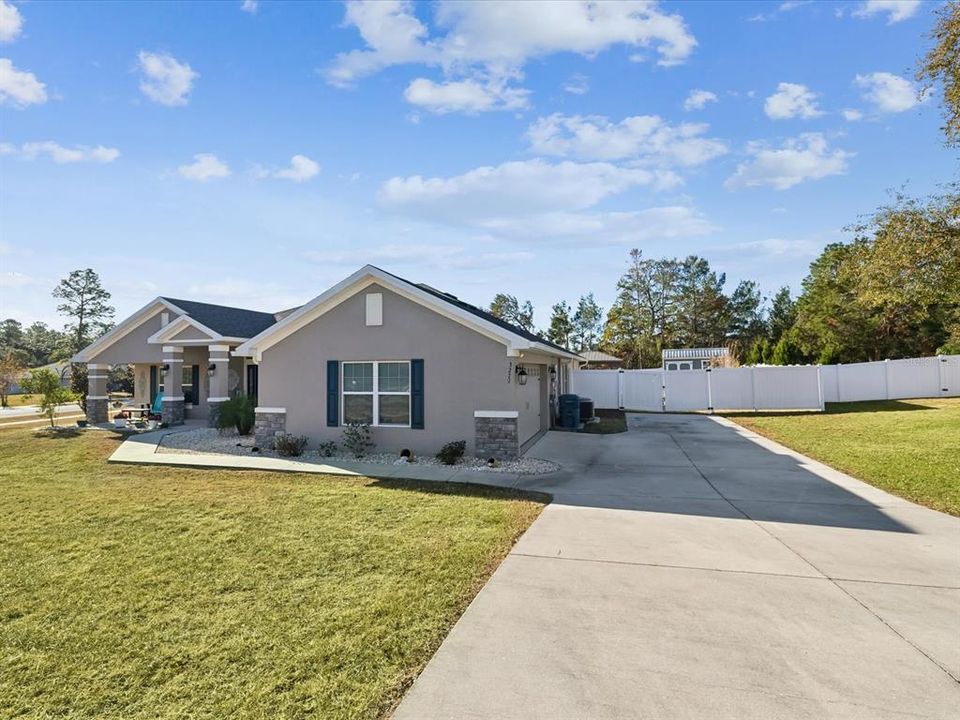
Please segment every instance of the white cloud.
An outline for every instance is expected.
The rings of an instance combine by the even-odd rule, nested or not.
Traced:
[[[847,169],[847,162],[854,154],[841,150],[829,150],[827,140],[820,133],[805,133],[796,138],[789,139],[779,148],[772,148],[763,143],[756,142],[748,144],[747,153],[753,157],[748,161],[740,164],[734,174],[726,180],[724,186],[728,189],[768,186],[778,190],[786,190],[802,182],[845,173]]]
[[[506,87],[509,81],[521,77],[522,68],[529,59],[559,52],[575,52],[589,57],[618,44],[655,49],[661,66],[682,64],[697,44],[680,15],[663,13],[655,3],[639,2],[596,3],[583,1],[545,0],[535,3],[499,2],[455,2],[443,0],[434,7],[433,32],[416,14],[414,5],[404,0],[349,1],[344,24],[357,28],[367,47],[339,54],[324,72],[329,83],[342,87],[393,65],[420,64],[441,68],[444,82],[420,79],[407,88],[407,98],[420,98],[421,104],[471,112],[497,107],[525,106],[527,90]],[[489,84],[511,94],[506,98],[490,92]],[[479,92],[487,84],[488,93]],[[490,94],[497,99],[491,105]]]
[[[766,256],[792,258],[802,258],[815,257],[823,249],[823,242],[809,239],[791,240],[779,238],[770,238],[765,240],[743,242],[736,244],[734,248],[753,255],[759,253]]]
[[[17,7],[5,0],[0,0],[0,42],[11,42],[17,39],[21,35],[23,22],[22,18]]]
[[[202,153],[194,155],[194,162],[190,164],[185,164],[178,167],[178,173],[183,177],[192,180],[204,182],[211,179],[227,177],[231,174],[229,166],[225,163],[218,159],[215,155],[207,153]]]
[[[26,142],[18,149],[11,145],[5,143],[0,149],[0,154],[17,154],[27,159],[34,159],[42,155],[46,155],[59,164],[87,162],[104,163],[110,163],[120,156],[119,150],[101,145],[94,147],[79,145],[72,148],[67,148],[54,141]]]
[[[529,91],[521,88],[508,87],[505,80],[497,79],[484,83],[473,79],[437,83],[425,78],[417,78],[412,81],[406,89],[404,95],[408,102],[439,114],[458,111],[470,114],[486,111],[520,109],[527,107]]]
[[[684,102],[683,107],[685,111],[701,110],[709,103],[718,101],[717,95],[713,92],[700,89],[693,89]]]
[[[628,117],[618,123],[611,122],[608,118],[599,116],[569,116],[555,114],[535,121],[527,131],[532,150],[540,154],[594,160],[614,160],[632,158],[642,162],[664,166],[695,166],[728,152],[725,142],[704,136],[709,126],[701,123],[682,123],[674,126],[656,115]]]
[[[571,94],[580,95],[586,94],[589,90],[589,79],[587,76],[580,73],[575,73],[567,80],[563,87],[564,91]]]
[[[380,205],[394,213],[445,226],[459,227],[518,242],[561,241],[580,242],[587,238],[592,243],[622,243],[703,235],[716,229],[697,210],[682,206],[656,207],[626,212],[593,211],[593,207],[606,199],[636,187],[654,187],[665,181],[664,174],[638,168],[624,168],[606,163],[549,163],[539,159],[474,169],[461,175],[446,178],[400,177],[391,179],[380,188]]]
[[[751,22],[765,22],[776,19],[778,13],[783,13],[790,12],[798,8],[811,3],[813,0],[788,0],[780,4],[776,11],[768,13],[760,13],[747,19]]]
[[[845,120],[852,122],[860,121],[863,117],[863,112],[857,109],[846,108],[848,109],[842,109],[841,113]]]
[[[241,10],[248,13],[253,14],[257,12],[258,8],[258,4],[257,0],[244,0],[241,4]]]
[[[425,178],[421,176],[395,177],[384,183],[379,192],[379,200],[387,208],[432,219],[459,222],[493,217],[526,215],[543,212],[584,209],[593,206],[605,198],[637,186],[653,186],[676,183],[676,177],[668,173],[656,173],[645,169],[620,167],[607,163],[578,163],[567,161],[554,164],[538,159],[508,162],[494,167],[480,167],[457,176]]]
[[[255,174],[259,177],[270,177],[280,179],[285,179],[300,183],[313,178],[320,172],[321,168],[319,163],[301,154],[292,155],[289,167],[271,171],[267,170],[258,170]]]
[[[0,58],[0,104],[8,104],[18,108],[24,107],[28,105],[44,103],[48,99],[44,84],[37,79],[35,75],[29,72],[19,70],[13,66],[12,61],[6,58]]]
[[[436,64],[440,57],[436,47],[427,43],[428,29],[416,18],[412,3],[402,0],[383,0],[379,2],[347,2],[344,25],[355,27],[367,45],[367,49],[340,53],[326,74],[328,81],[335,86],[348,86],[360,78],[377,72],[392,65],[414,63]]]
[[[766,115],[772,119],[788,119],[796,117],[807,119],[813,118],[823,114],[817,106],[816,99],[817,95],[804,85],[800,84],[781,82],[778,86],[777,92],[766,99],[764,109]]]
[[[167,53],[153,53],[141,50],[138,54],[139,69],[144,76],[139,86],[144,95],[158,103],[169,106],[177,106],[186,105],[194,83],[199,76],[187,63],[182,63]]]
[[[535,258],[534,252],[520,250],[516,251],[476,252],[461,245],[405,244],[388,244],[370,248],[353,248],[341,250],[310,251],[304,254],[308,260],[324,265],[341,265],[354,267],[363,263],[389,263],[393,265],[414,265],[420,267],[425,266],[442,269],[486,268],[511,265],[518,262],[527,262]]]
[[[918,10],[921,4],[920,0],[866,0],[852,13],[854,17],[870,18],[878,14],[887,13],[887,24],[894,24],[912,17]]]
[[[484,219],[477,224],[486,231],[507,236],[519,241],[581,241],[588,238],[591,244],[637,243],[644,241],[667,240],[708,235],[718,229],[698,211],[686,206],[664,206],[624,212],[567,212],[561,211],[536,214],[524,217],[505,217]]]
[[[878,111],[886,113],[899,113],[910,109],[919,104],[918,93],[913,83],[900,76],[886,72],[876,72],[863,75],[856,75],[855,84],[863,90],[863,98],[872,103]]]

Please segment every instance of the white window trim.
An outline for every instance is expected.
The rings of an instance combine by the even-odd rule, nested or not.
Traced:
[[[412,396],[411,387],[412,383],[411,364],[409,360],[354,360],[340,362],[340,416],[342,425],[346,425],[344,397],[348,395],[373,395],[372,421],[370,427],[395,428],[411,428],[412,414]],[[379,395],[408,396],[408,424],[380,424],[379,419]],[[408,365],[408,390],[404,392],[386,391],[379,391],[379,364],[397,364],[399,363]],[[349,391],[345,389],[345,366],[352,364],[372,364],[373,382],[372,391]]]

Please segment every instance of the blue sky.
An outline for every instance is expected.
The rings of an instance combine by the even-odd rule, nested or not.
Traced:
[[[842,228],[885,201],[887,189],[902,187],[921,195],[956,176],[957,156],[941,145],[939,97],[917,103],[912,77],[937,5],[913,2],[520,4],[480,3],[64,3],[0,1],[0,316],[60,325],[49,290],[71,269],[90,266],[100,273],[121,318],[159,294],[275,311],[304,302],[367,262],[484,305],[500,290],[534,301],[538,325],[547,324],[550,303],[592,291],[609,308],[630,247],[652,256],[702,254],[733,283],[755,278],[769,295],[785,283],[797,289],[810,261],[826,243],[843,238]]]

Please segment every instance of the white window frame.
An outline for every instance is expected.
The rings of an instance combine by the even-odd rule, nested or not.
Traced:
[[[346,425],[344,397],[348,395],[373,395],[372,421],[370,427],[395,428],[410,428],[412,419],[412,394],[411,389],[412,381],[411,362],[407,360],[356,360],[352,361],[340,361],[340,416],[342,424]],[[380,424],[379,419],[379,395],[408,396],[408,424]],[[405,364],[408,368],[408,390],[404,392],[390,391],[379,391],[379,364]],[[345,389],[345,366],[354,364],[371,364],[373,376],[372,391],[349,391]]]

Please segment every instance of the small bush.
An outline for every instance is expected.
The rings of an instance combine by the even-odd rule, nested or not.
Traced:
[[[318,444],[319,455],[326,457],[332,457],[336,452],[338,448],[338,444],[334,441],[324,441]]]
[[[437,454],[436,458],[446,465],[454,465],[458,463],[464,455],[466,446],[466,441],[460,440],[446,443]]]
[[[242,436],[249,435],[255,424],[255,407],[251,397],[239,395],[221,403],[217,415],[217,425],[220,430],[235,428],[238,434]]]
[[[371,436],[370,427],[368,423],[349,423],[344,427],[343,436],[343,445],[355,458],[360,459],[366,455],[374,446]]]
[[[307,438],[303,436],[298,436],[287,433],[281,433],[276,436],[274,440],[274,449],[279,455],[287,457],[296,457],[301,456],[308,442]]]

